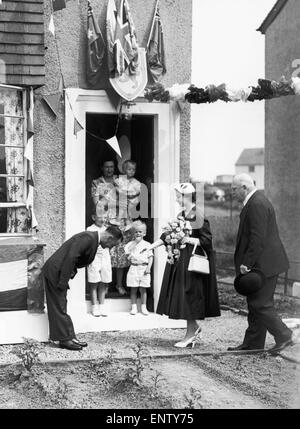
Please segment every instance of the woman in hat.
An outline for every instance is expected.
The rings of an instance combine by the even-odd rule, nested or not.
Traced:
[[[184,238],[183,243],[187,245],[180,252],[178,259],[172,264],[166,263],[159,300],[157,308],[157,313],[167,315],[172,319],[183,319],[187,321],[187,328],[185,336],[182,340],[176,343],[175,346],[180,348],[189,347],[194,347],[200,334],[201,328],[198,324],[197,320],[203,320],[207,317],[215,317],[220,316],[220,312],[217,288],[217,284],[211,234],[209,222],[203,216],[197,207],[196,195],[196,191],[194,187],[191,183],[181,183],[175,187],[176,193],[176,200],[181,207],[181,212],[177,215],[187,221],[189,221],[192,227],[192,234]],[[209,258],[210,274],[205,274],[187,270],[194,246],[197,244],[196,254],[204,254],[203,248]],[[152,244],[152,248],[155,248],[166,243],[166,237],[167,233],[163,233],[158,241]]]

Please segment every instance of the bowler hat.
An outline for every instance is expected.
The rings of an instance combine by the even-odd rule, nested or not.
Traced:
[[[240,274],[235,278],[234,283],[235,290],[240,294],[246,296],[250,295],[260,290],[264,284],[265,278],[264,274],[259,270],[257,269],[252,269],[251,271],[245,274]]]

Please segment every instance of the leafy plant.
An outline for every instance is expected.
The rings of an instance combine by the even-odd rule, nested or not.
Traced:
[[[125,374],[125,377],[116,384],[117,387],[123,387],[128,384],[131,385],[138,386],[136,387],[141,387],[143,382],[142,377],[142,373],[144,370],[146,365],[145,364],[142,360],[143,346],[141,343],[137,343],[136,345],[132,347],[133,351],[135,352],[135,356],[132,360],[131,364],[128,368]]]
[[[33,366],[42,361],[40,359],[40,354],[45,352],[43,351],[44,346],[39,342],[33,339],[29,338],[24,338],[24,343],[20,346],[15,346],[11,351],[11,353],[16,355],[20,359],[24,370],[30,372],[32,371]]]
[[[159,371],[155,371],[155,375],[151,375],[151,379],[153,383],[153,384],[150,389],[150,396],[153,398],[158,398],[159,396],[159,390],[164,384],[166,380]]]
[[[185,399],[187,403],[185,407],[183,408],[188,409],[194,409],[198,408],[203,409],[203,406],[200,401],[202,396],[200,390],[199,390],[192,387],[191,386],[189,394],[184,394],[184,399]]]
[[[127,381],[128,381],[137,386],[141,386],[142,382],[142,372],[144,371],[145,367],[145,366],[142,360],[143,347],[141,343],[136,343],[138,344],[133,347],[132,346],[133,351],[137,354],[133,360],[132,364],[128,369],[126,375]]]
[[[65,380],[62,379],[62,377],[51,376],[51,375],[45,373],[41,373],[35,380],[35,384],[40,390],[47,399],[56,404],[61,403],[68,400],[69,387]]]

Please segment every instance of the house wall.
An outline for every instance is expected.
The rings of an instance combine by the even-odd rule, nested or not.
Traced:
[[[47,244],[46,254],[50,255],[63,241],[65,237],[64,178],[65,152],[64,129],[64,99],[59,105],[57,118],[51,113],[42,98],[43,94],[52,94],[58,91],[61,72],[63,76],[65,87],[87,88],[85,80],[86,33],[87,13],[87,1],[73,2],[67,2],[67,8],[54,12],[55,38],[48,29],[51,12],[50,7],[50,1],[45,1],[45,8],[46,85],[36,92],[34,157],[35,165],[34,173],[35,183],[35,206],[36,214],[39,224],[39,234]],[[160,0],[160,13],[164,31],[167,71],[161,82],[167,87],[175,83],[189,82],[191,77],[192,2],[193,0]],[[130,0],[130,7],[136,30],[139,45],[145,48],[150,30],[156,0]],[[180,147],[180,173],[182,181],[189,177],[190,140],[190,109],[187,105],[181,114]],[[105,37],[105,24],[107,1],[92,0],[91,3],[96,19],[100,18],[100,29]],[[103,72],[103,80],[98,89],[104,89],[109,87],[105,66]]]
[[[265,187],[266,193],[274,205],[276,212],[282,240],[286,248],[291,264],[289,276],[300,280],[300,189],[299,185],[300,181],[300,97],[294,96],[288,96],[265,101],[265,110],[266,123],[265,130]],[[266,31],[266,53],[265,74],[268,79],[279,80],[283,74],[289,79],[294,71],[297,76],[297,58],[299,69],[300,61],[300,0],[289,0],[274,21]],[[300,69],[298,74],[300,78]]]
[[[255,169],[254,173],[249,171],[249,166],[247,165],[241,165],[239,166],[235,166],[235,174],[240,174],[245,173],[251,176],[252,178],[255,182],[257,188],[260,189],[264,189],[264,179],[265,169],[263,165],[254,165]]]

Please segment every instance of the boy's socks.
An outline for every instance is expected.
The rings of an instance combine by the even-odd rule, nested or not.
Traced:
[[[145,304],[142,304],[141,307],[141,313],[144,315],[149,315],[149,313],[147,309]]]
[[[132,304],[132,307],[130,313],[132,315],[136,315],[137,313],[137,305],[136,304]]]
[[[96,305],[92,305],[91,312],[93,316],[98,317],[100,316],[100,312],[98,304],[94,304]]]
[[[105,304],[100,304],[99,307],[100,315],[104,317],[108,316],[108,315]]]

